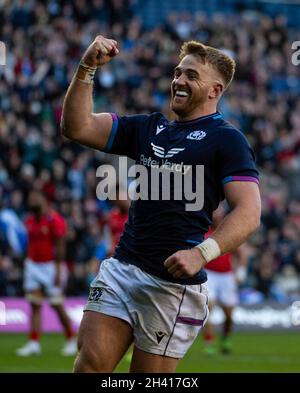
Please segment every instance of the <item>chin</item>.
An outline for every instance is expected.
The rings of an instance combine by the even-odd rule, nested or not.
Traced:
[[[180,113],[179,112],[181,113],[186,111],[186,107],[184,105],[176,103],[172,102],[174,103],[170,103],[172,104],[170,105],[172,110],[176,113]]]
[[[177,105],[171,105],[171,109],[177,116],[184,117],[188,114],[188,111],[184,108],[180,107],[182,108],[175,106]]]

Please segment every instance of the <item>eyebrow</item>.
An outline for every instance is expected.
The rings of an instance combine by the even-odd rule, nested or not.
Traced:
[[[184,70],[184,72],[187,72],[197,74],[195,75],[199,76],[199,74],[196,70],[189,68],[185,69],[185,70],[178,66],[174,68],[174,72],[178,70],[180,71]]]

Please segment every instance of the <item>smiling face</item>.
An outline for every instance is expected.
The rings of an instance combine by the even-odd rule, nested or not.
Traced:
[[[193,55],[189,54],[184,57],[174,71],[174,78],[171,85],[171,108],[180,120],[190,120],[201,116],[207,114],[213,113],[216,109],[216,105],[223,89],[223,84],[221,79],[216,70],[208,63],[203,63]],[[206,110],[210,113],[205,113]]]

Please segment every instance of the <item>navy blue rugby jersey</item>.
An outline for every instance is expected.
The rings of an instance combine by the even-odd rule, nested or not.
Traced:
[[[111,134],[104,151],[109,153],[128,156],[147,169],[149,174],[151,167],[163,167],[168,166],[171,170],[184,172],[188,170],[192,171],[193,190],[196,190],[196,165],[204,165],[204,191],[203,207],[195,211],[187,211],[186,206],[186,199],[177,200],[173,197],[169,200],[137,200],[131,202],[128,221],[123,234],[115,251],[114,257],[126,263],[134,264],[148,273],[169,281],[190,285],[204,283],[207,279],[205,271],[201,269],[196,275],[188,279],[175,280],[168,272],[164,265],[165,259],[178,250],[189,249],[202,242],[211,222],[213,212],[224,198],[223,187],[227,182],[236,181],[250,181],[258,183],[258,173],[255,166],[254,154],[244,135],[230,124],[223,119],[221,113],[217,112],[210,115],[201,117],[191,121],[168,121],[161,112],[147,115],[118,116],[112,113],[113,123]]]

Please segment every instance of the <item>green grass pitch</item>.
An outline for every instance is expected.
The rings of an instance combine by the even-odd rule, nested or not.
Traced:
[[[200,336],[196,341],[186,356],[179,364],[177,371],[180,372],[256,372],[274,372],[278,373],[287,372],[300,372],[300,336],[299,332],[287,332],[289,331],[277,332],[265,331],[257,333],[235,333],[232,338],[233,346],[233,353],[230,355],[219,355],[209,356],[204,354],[202,350],[203,344]],[[26,339],[25,334],[0,334],[0,372],[72,372],[73,357],[65,358],[60,355],[60,350],[63,343],[63,339],[62,335],[52,334],[45,334],[42,338],[43,355],[36,357],[20,358],[15,355],[15,349],[22,345]],[[117,372],[128,372],[129,361],[125,359],[118,365]]]

